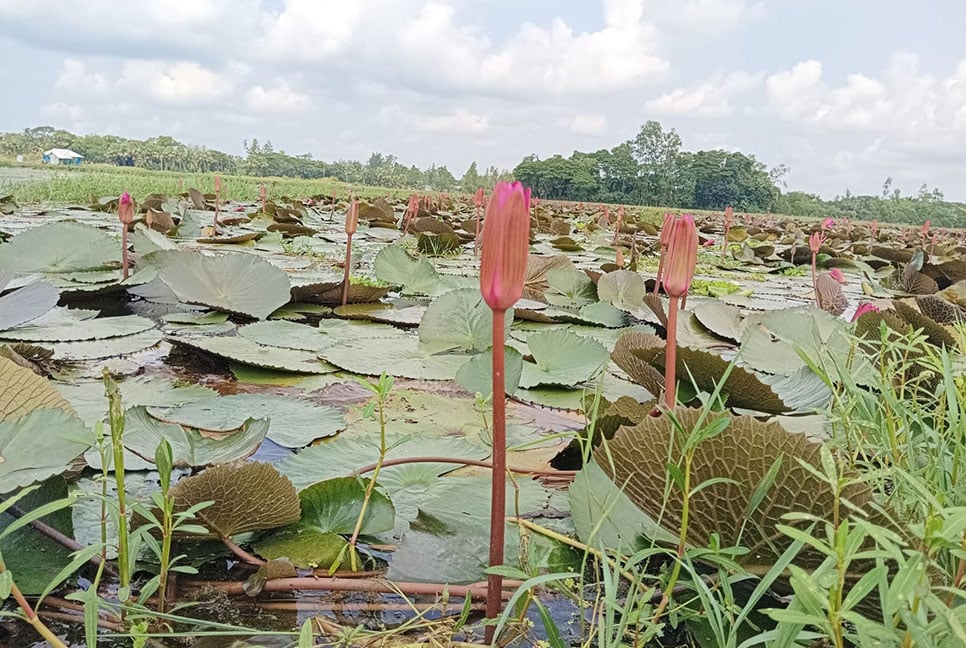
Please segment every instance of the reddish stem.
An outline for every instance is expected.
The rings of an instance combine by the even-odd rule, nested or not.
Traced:
[[[129,275],[128,242],[128,227],[126,223],[122,223],[122,273],[123,279],[127,279]]]
[[[407,457],[385,460],[380,466],[385,467],[415,463],[448,463],[469,466],[476,466],[488,468],[493,468],[493,462],[488,461],[436,456],[425,456],[421,457]],[[554,477],[573,477],[580,471],[548,470],[529,468],[506,466],[507,470],[514,473],[532,475]],[[354,471],[353,474],[365,474],[375,469],[376,464],[370,464]]]
[[[669,299],[665,362],[665,404],[669,409],[673,409],[675,405],[676,391],[676,337],[678,306],[678,297],[670,295]]]
[[[474,256],[478,256],[479,250],[480,222],[481,212],[481,206],[476,204],[475,222]]]
[[[504,558],[505,531],[506,445],[505,360],[505,310],[494,309],[492,313],[493,318],[492,331],[492,434],[493,460],[491,502],[489,563],[491,567],[503,564]],[[487,618],[494,619],[499,615],[502,605],[501,599],[502,579],[500,575],[490,574],[487,580],[487,597],[486,614]],[[494,626],[487,626],[485,641],[492,642]]]
[[[657,270],[653,292],[654,296],[658,294],[663,274],[664,268],[666,246],[662,245],[659,259],[659,265]]]
[[[346,306],[347,302],[349,285],[349,277],[351,261],[351,245],[352,235],[351,233],[347,235],[346,256],[344,266],[344,273],[342,293],[342,306]]]
[[[447,593],[450,597],[464,598],[468,596],[482,598],[484,594],[484,587],[477,585],[454,585],[430,583],[398,582],[382,580],[315,577],[273,579],[267,581],[261,591],[266,592],[315,591],[352,591],[410,595],[415,596],[442,596]],[[215,589],[230,595],[243,595],[245,582],[201,581],[193,581],[181,584],[186,589]],[[509,599],[513,592],[497,590],[496,594],[499,598]],[[485,591],[489,592],[488,585]]]
[[[721,254],[721,258],[723,262],[726,258],[726,254],[728,247],[728,240],[730,229],[730,225],[726,225],[724,229],[722,245]]]

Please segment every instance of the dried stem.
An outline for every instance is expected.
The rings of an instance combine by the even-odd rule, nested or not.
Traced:
[[[385,460],[381,465],[385,467],[415,463],[445,463],[493,468],[493,462],[489,461],[437,456],[426,456],[424,457],[409,457]],[[560,477],[569,478],[574,476],[580,471],[546,470],[518,467],[506,466],[506,470],[513,473],[552,477]],[[375,469],[377,464],[373,463],[356,470],[352,474],[365,474]]]
[[[443,596],[484,599],[487,595],[488,587],[482,584],[454,585],[431,583],[397,582],[382,580],[368,580],[319,577],[273,579],[266,581],[262,592],[321,591],[349,591],[418,596]],[[181,583],[182,589],[215,589],[230,595],[243,595],[245,583],[240,581],[225,582],[221,581],[185,581]],[[502,600],[508,600],[512,595],[510,588],[497,592]],[[520,581],[506,581],[505,586],[519,587]]]

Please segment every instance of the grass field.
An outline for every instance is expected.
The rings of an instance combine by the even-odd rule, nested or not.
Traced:
[[[194,188],[205,193],[214,192],[214,173],[186,173],[92,164],[73,168],[41,165],[1,164],[0,169],[0,195],[12,194],[18,204],[55,203],[92,203],[105,196],[116,196],[127,190],[138,199],[152,193],[171,194]],[[270,196],[304,197],[321,195],[328,196],[334,191],[343,198],[351,191],[353,195],[362,197],[408,195],[408,190],[348,185],[332,178],[306,180],[293,178],[222,175],[223,197],[228,200],[254,200],[258,198],[260,185],[265,184]]]

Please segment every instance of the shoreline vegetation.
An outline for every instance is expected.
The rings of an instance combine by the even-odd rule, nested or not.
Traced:
[[[414,192],[474,192],[479,186],[490,192],[495,183],[513,178],[532,188],[535,197],[546,200],[650,206],[657,210],[721,211],[729,205],[742,212],[868,220],[919,225],[929,221],[933,227],[963,227],[966,223],[966,204],[946,201],[941,190],[922,184],[915,195],[903,195],[890,178],[884,179],[881,196],[855,195],[848,190],[830,200],[784,187],[789,168],[782,164],[770,169],[750,154],[721,150],[688,152],[674,129],[666,130],[656,121],[647,121],[636,136],[610,149],[541,158],[527,155],[512,171],[490,166],[481,173],[475,160],[458,179],[446,166],[433,165],[424,170],[401,163],[394,155],[374,152],[367,161],[341,160],[330,162],[314,159],[311,154],[291,155],[275,149],[270,141],[244,140],[244,157],[202,147],[186,145],[166,135],[137,141],[112,135],[79,135],[47,126],[0,134],[0,167],[50,169],[51,178],[11,180],[0,174],[0,191],[13,193],[17,202],[74,202],[132,190],[137,193],[173,193],[185,186],[210,186],[216,173],[227,177],[226,198],[251,200],[263,182],[277,195],[329,195],[349,191],[360,197],[383,195],[394,197]],[[84,156],[84,164],[71,168],[40,164],[42,151],[60,147],[72,149]],[[19,154],[25,162],[14,162]]]

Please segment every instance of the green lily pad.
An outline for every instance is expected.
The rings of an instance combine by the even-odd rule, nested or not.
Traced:
[[[209,307],[250,316],[259,319],[264,319],[290,300],[290,284],[285,272],[257,256],[250,254],[232,253],[215,256],[208,256],[193,252],[161,250],[151,255],[152,260],[158,267],[159,276],[183,302],[204,305]]]
[[[606,365],[609,358],[606,348],[594,340],[576,335],[568,331],[558,329],[540,333],[535,333],[528,337],[527,343],[535,363],[524,362],[520,383],[522,388],[531,388],[540,385],[573,386],[590,380],[601,372]]]
[[[263,346],[241,336],[225,337],[197,336],[180,336],[168,339],[173,343],[193,347],[233,361],[258,367],[293,373],[322,374],[333,372],[337,369],[330,364],[320,361],[314,353],[278,347]]]
[[[490,347],[492,340],[492,321],[493,313],[483,300],[479,290],[471,289],[459,289],[445,293],[433,301],[426,310],[419,327],[419,338],[421,342],[472,351],[482,351]],[[513,317],[511,309],[505,313],[505,329],[509,327]]]
[[[116,238],[93,226],[71,222],[54,222],[25,230],[0,247],[0,269],[20,273],[62,273],[102,269],[115,266],[121,262],[121,246]]]
[[[0,335],[5,339],[32,342],[61,342],[95,340],[132,335],[155,328],[155,322],[147,318],[135,315],[107,317],[60,323],[45,324],[34,321],[33,323],[3,331]]]
[[[77,417],[61,409],[36,409],[19,418],[3,420],[0,426],[0,493],[7,493],[64,472],[68,469],[72,461],[84,453],[93,442],[93,438],[89,431]]]
[[[176,424],[163,423],[148,414],[146,407],[138,406],[127,410],[124,438],[124,446],[135,454],[149,462],[153,461],[155,450],[161,438],[166,438],[172,447],[174,465],[193,467],[230,462],[250,456],[263,441],[269,429],[269,421],[261,419],[247,419],[237,432],[215,438],[204,436],[196,430],[186,428]]]
[[[422,294],[429,295],[434,293],[440,281],[440,277],[431,263],[423,258],[412,258],[401,245],[389,245],[380,250],[373,262],[374,271],[376,278],[387,283],[403,286],[403,294]]]
[[[478,393],[488,400],[493,396],[492,375],[492,348],[484,353],[474,356],[460,368],[454,379],[465,389],[474,394]],[[505,365],[504,377],[505,393],[512,394],[518,387],[523,368],[523,357],[519,352],[511,347],[506,346],[504,359]]]
[[[266,394],[235,394],[194,401],[175,407],[149,407],[147,411],[152,416],[162,421],[207,431],[226,432],[238,429],[250,418],[270,419],[269,439],[282,446],[296,448],[304,446],[316,439],[332,435],[344,429],[346,424],[340,411],[336,408],[316,405],[307,401]]]
[[[362,508],[367,481],[353,477],[341,477],[318,482],[302,490],[299,494],[302,512],[298,526],[323,533],[351,534],[354,530]],[[392,529],[394,522],[394,509],[388,497],[375,490],[371,494],[359,534],[372,535]]]
[[[258,321],[238,328],[238,334],[243,337],[260,345],[308,351],[317,351],[333,343],[330,337],[323,335],[318,328],[294,322],[279,320]]]
[[[549,270],[546,274],[547,287],[543,296],[551,305],[562,306],[579,307],[594,302],[598,300],[597,290],[590,278],[583,272],[571,265]]]
[[[319,354],[323,359],[344,370],[363,375],[379,375],[384,372],[395,376],[426,380],[451,380],[468,358],[466,355],[458,355],[439,353],[437,349],[423,344],[416,338],[411,337],[390,341],[379,338],[362,338],[324,349]]]
[[[53,287],[47,283],[39,281],[21,287],[5,295],[0,296],[0,331],[23,325],[47,313],[55,307],[59,299],[59,292]],[[5,289],[13,277],[12,273],[0,272],[0,293]]]
[[[618,308],[625,307],[633,310],[637,310],[643,307],[643,299],[646,292],[646,288],[643,278],[636,272],[625,270],[618,270],[602,275],[597,284],[597,293],[600,300],[609,302]]]
[[[333,533],[321,533],[312,529],[295,526],[283,529],[259,539],[253,546],[258,554],[268,560],[287,558],[294,566],[305,569],[319,568],[328,569],[343,555],[342,568],[351,565],[346,548],[348,541],[340,535]]]
[[[164,338],[160,330],[152,329],[129,335],[92,340],[45,343],[45,346],[51,349],[55,357],[59,359],[74,361],[92,360],[131,354],[156,346]]]
[[[162,407],[173,407],[200,400],[207,400],[218,394],[213,389],[197,384],[179,385],[169,378],[158,376],[142,376],[124,380],[118,383],[123,405],[127,408],[139,405]],[[103,380],[71,383],[56,383],[56,389],[73,407],[81,419],[89,426],[98,421],[106,421],[108,413],[108,407]]]

